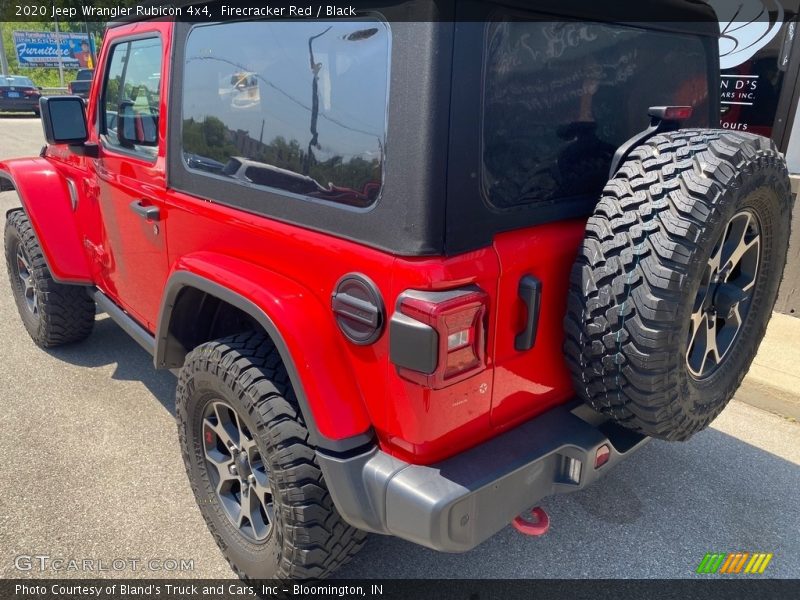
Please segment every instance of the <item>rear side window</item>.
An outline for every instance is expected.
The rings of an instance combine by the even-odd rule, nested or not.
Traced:
[[[225,23],[194,28],[188,36],[185,55],[182,107],[182,145],[186,167],[250,185],[362,207],[375,202],[381,189],[384,158],[390,42],[388,26],[378,21],[340,22],[255,22]]]
[[[506,21],[492,23],[488,28],[485,52],[482,145],[482,184],[484,197],[495,207],[506,208],[599,194],[607,180],[610,163],[616,148],[648,125],[647,108],[656,105],[694,105],[694,115],[687,125],[705,125],[709,109],[706,51],[700,39],[686,35],[644,30],[626,26],[579,22],[528,22]]]

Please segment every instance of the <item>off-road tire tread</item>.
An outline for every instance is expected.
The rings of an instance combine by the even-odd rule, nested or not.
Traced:
[[[204,495],[191,474],[187,435],[189,417],[186,406],[192,390],[192,375],[199,371],[211,373],[225,382],[225,386],[244,403],[261,439],[265,441],[275,499],[275,533],[280,535],[281,548],[277,579],[322,579],[349,561],[365,542],[366,533],[347,524],[336,510],[316,460],[316,455],[285,368],[276,347],[268,337],[258,332],[246,332],[200,345],[187,355],[184,366],[181,370],[177,390],[177,421],[184,461],[192,488],[199,501]],[[242,579],[248,580],[250,576],[226,553],[227,543],[212,519],[202,511],[208,527],[234,572]]]
[[[95,319],[95,304],[84,286],[57,283],[53,278],[46,263],[43,252],[25,210],[20,209],[11,212],[8,216],[5,231],[6,262],[12,289],[17,291],[15,253],[11,248],[15,236],[24,247],[31,262],[31,267],[39,299],[39,319],[33,332],[26,324],[26,329],[35,343],[42,348],[50,348],[85,340],[92,332]],[[17,305],[21,315],[26,308],[17,299]]]
[[[785,164],[770,139],[750,134],[717,130],[688,130],[656,135],[634,150],[603,190],[602,197],[586,227],[585,237],[571,272],[567,312],[565,318],[565,356],[577,393],[591,406],[629,428],[651,436],[669,440],[684,440],[708,425],[725,406],[724,402],[688,410],[678,402],[680,382],[672,353],[679,347],[682,324],[673,318],[682,303],[686,302],[687,269],[699,256],[708,225],[718,216],[714,209],[728,187],[741,185],[755,170],[767,167],[785,170]],[[725,395],[730,398],[746,373],[745,367],[728,385]],[[785,219],[791,219],[791,201],[787,188],[785,205],[781,207]],[[782,274],[787,252],[785,248],[774,258]],[[762,340],[769,316],[759,324],[755,336]],[[775,301],[776,292],[764,300],[771,308]]]

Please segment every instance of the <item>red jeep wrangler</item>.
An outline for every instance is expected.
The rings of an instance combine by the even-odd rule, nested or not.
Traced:
[[[437,550],[463,552],[481,543],[545,496],[583,489],[651,437],[682,441],[709,425],[735,392],[764,334],[785,265],[792,202],[785,163],[769,139],[718,129],[718,28],[713,15],[697,3],[671,3],[674,23],[624,24],[625,14],[574,13],[556,17],[489,2],[460,2],[449,7],[462,21],[408,21],[404,3],[390,3],[356,21],[132,22],[108,28],[90,98],[46,97],[41,105],[47,145],[39,157],[1,162],[0,175],[17,190],[23,206],[7,214],[5,248],[12,289],[25,327],[38,346],[51,347],[88,338],[99,306],[154,356],[154,367],[178,371],[177,421],[187,475],[207,525],[235,571],[242,577],[324,577],[350,558],[370,532],[391,534]]]

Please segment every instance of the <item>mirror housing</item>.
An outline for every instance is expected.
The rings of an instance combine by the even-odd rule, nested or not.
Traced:
[[[130,100],[122,100],[118,107],[116,122],[116,128],[117,138],[122,146],[126,148],[133,148],[136,137],[134,129],[133,114],[133,102]]]
[[[79,96],[54,96],[40,98],[40,109],[45,138],[48,144],[59,144],[80,145],[85,143],[88,138],[88,129],[84,102]]]

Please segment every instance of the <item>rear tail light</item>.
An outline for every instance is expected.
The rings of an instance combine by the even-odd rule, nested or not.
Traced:
[[[658,106],[656,107],[649,107],[648,112],[649,116],[660,120],[671,121],[683,121],[691,118],[693,111],[693,107],[689,106]]]
[[[37,96],[39,95],[38,91],[34,90],[24,90],[23,94],[26,96]]]
[[[485,324],[488,306],[488,295],[476,287],[440,292],[407,291],[399,297],[390,328],[390,357],[402,377],[434,389],[441,388],[471,376],[485,369]]]

